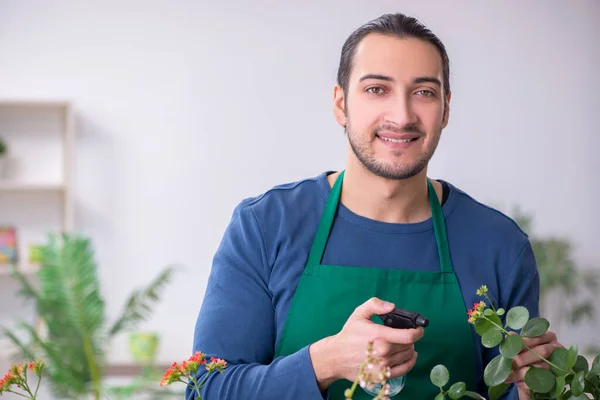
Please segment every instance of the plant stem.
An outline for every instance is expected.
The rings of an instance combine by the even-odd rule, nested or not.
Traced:
[[[203,386],[207,379],[210,374],[211,373],[207,373],[203,378],[198,386],[200,389]]]
[[[545,358],[540,355],[528,346],[525,344],[522,345],[529,351],[550,365],[557,369],[561,371],[568,372],[570,372],[557,366]],[[507,335],[510,334],[504,327],[500,326],[493,321],[488,318],[484,315],[483,316],[483,317]]]
[[[100,376],[94,357],[93,349],[90,340],[88,336],[83,335],[83,340],[84,350],[90,373],[92,381],[93,387],[94,396],[96,400],[100,400]]]
[[[357,377],[353,383],[350,389],[351,393],[351,396],[353,396],[355,390],[358,385],[359,378],[364,370],[364,368],[366,365],[366,363],[362,363],[359,370]]]
[[[13,390],[7,390],[7,392],[9,392],[25,398],[26,398],[28,397],[20,393],[12,391]]]
[[[31,391],[27,382],[27,368],[25,368],[24,373],[24,378],[25,378],[21,384],[23,390],[25,390],[34,400],[35,398],[35,397]]]
[[[36,384],[36,389],[34,394],[34,398],[38,397],[37,396],[40,385],[42,378],[40,375],[38,378],[37,386]]]
[[[484,296],[488,301],[490,305],[490,306],[495,313],[496,311],[496,310],[491,300],[487,294],[488,293],[484,294]]]
[[[523,346],[529,351],[531,352],[542,360],[544,361],[555,368],[561,371],[568,372],[570,371],[568,371],[559,367],[540,355],[528,346],[524,344]]]
[[[197,395],[197,399],[200,400],[202,400],[202,397],[200,391],[200,387],[197,385],[196,384],[195,380],[193,380],[195,387]]]
[[[35,397],[26,383],[23,384],[23,389],[30,395],[32,399],[35,399]]]

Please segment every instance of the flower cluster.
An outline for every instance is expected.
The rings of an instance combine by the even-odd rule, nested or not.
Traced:
[[[480,296],[486,296],[488,292],[488,289],[486,285],[482,285],[476,292],[477,295]]]
[[[180,364],[174,362],[170,368],[168,368],[163,377],[160,384],[162,386],[166,386],[176,382],[181,382],[186,384],[196,391],[199,400],[201,400],[200,388],[202,387],[211,373],[216,372],[222,373],[227,368],[227,363],[223,359],[212,357],[207,361],[206,356],[204,353],[198,351],[188,359]],[[197,372],[202,365],[205,368],[207,372],[201,382],[197,383]]]
[[[368,343],[366,354],[366,360],[361,366],[357,377],[352,387],[346,390],[345,393],[346,400],[351,400],[353,396],[357,384],[364,388],[371,389],[376,385],[381,385],[381,389],[377,395],[373,400],[389,400],[390,387],[387,381],[390,377],[391,373],[389,366],[384,366],[382,359],[374,355],[373,346],[373,340]]]
[[[37,361],[26,363],[20,363],[16,365],[11,365],[9,370],[0,380],[0,396],[4,393],[13,393],[29,399],[36,399],[37,394],[41,380],[43,370],[45,366],[44,361]],[[35,391],[33,391],[29,385],[27,371],[31,371],[39,378],[37,384]],[[14,386],[26,393],[27,395],[14,391]]]
[[[468,322],[472,324],[474,324],[477,320],[479,318],[482,316],[485,308],[485,304],[484,300],[474,304],[472,309],[468,310]]]

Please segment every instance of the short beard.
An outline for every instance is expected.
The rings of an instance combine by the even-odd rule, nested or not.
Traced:
[[[373,153],[369,148],[366,143],[362,143],[356,140],[356,136],[351,129],[348,124],[345,128],[345,133],[347,136],[351,147],[358,160],[364,165],[366,169],[375,175],[386,179],[395,180],[402,180],[410,178],[417,175],[427,166],[435,151],[439,142],[440,134],[436,135],[431,147],[420,154],[415,162],[411,164],[400,163],[396,164],[385,163],[376,159]],[[415,132],[419,128],[411,127],[405,127],[401,132]]]

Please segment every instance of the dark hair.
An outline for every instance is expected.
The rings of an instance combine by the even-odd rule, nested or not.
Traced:
[[[342,48],[340,62],[337,77],[338,83],[346,94],[349,80],[353,65],[353,61],[357,47],[364,37],[371,33],[375,33],[403,38],[410,37],[424,40],[433,44],[438,50],[442,59],[443,73],[443,87],[446,96],[450,93],[449,72],[449,59],[445,47],[439,38],[426,27],[416,19],[399,13],[394,14],[385,14],[357,28],[346,40]]]

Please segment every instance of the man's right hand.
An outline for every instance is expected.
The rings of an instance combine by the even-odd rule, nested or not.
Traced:
[[[414,343],[422,337],[424,332],[422,327],[415,329],[397,329],[374,323],[370,318],[375,314],[382,314],[390,312],[394,309],[394,304],[388,303],[376,298],[372,298],[355,309],[339,333],[333,336],[325,338],[311,345],[310,350],[311,359],[319,387],[323,391],[336,380],[343,378],[353,382],[356,378],[360,368],[360,364],[365,361],[368,341],[373,340],[374,357],[383,358],[383,367],[390,366],[392,378],[407,374],[414,366],[418,355],[414,350]]]

